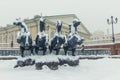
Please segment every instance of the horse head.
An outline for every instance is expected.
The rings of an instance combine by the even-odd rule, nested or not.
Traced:
[[[62,21],[60,20],[58,20],[56,24],[56,33],[52,39],[52,41],[55,45],[56,44],[60,42],[61,44],[62,38],[63,40],[61,33],[60,34],[62,26]]]
[[[24,24],[26,23],[20,20],[22,19],[16,19],[16,22],[12,23],[16,26],[19,26],[21,29],[22,30],[18,33],[17,38],[17,42],[22,46],[28,46],[32,45],[32,38],[30,34],[30,32],[28,32],[28,28],[26,24]]]
[[[39,23],[40,29],[39,27],[40,31],[41,32],[45,31],[45,21],[46,19],[42,17],[40,19],[40,25]]]
[[[57,33],[60,33],[61,31],[62,25],[62,21],[60,20],[58,20],[56,25],[56,29]]]
[[[41,16],[39,23],[39,31],[35,41],[36,41],[36,45],[40,47],[43,47],[47,45],[44,45],[48,43],[48,38],[46,34],[45,33],[45,21],[46,19],[42,17]]]
[[[73,22],[73,26],[76,27],[80,25],[80,21],[78,19],[74,19]]]
[[[16,19],[16,22],[13,23],[13,25],[18,26],[22,27],[21,28],[21,32],[28,32],[28,28],[26,24],[24,24],[26,23],[20,20],[22,19]]]
[[[80,24],[80,21],[78,19],[74,19],[72,23],[73,24],[69,26],[71,30],[69,31],[73,34],[77,32],[77,28]]]

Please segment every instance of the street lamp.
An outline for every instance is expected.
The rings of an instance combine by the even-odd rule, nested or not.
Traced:
[[[112,24],[112,39],[114,44],[115,42],[114,29],[113,24],[116,24],[118,20],[117,16],[114,21],[113,18],[113,16],[111,16],[111,22],[108,18],[107,21],[107,23],[110,24]]]

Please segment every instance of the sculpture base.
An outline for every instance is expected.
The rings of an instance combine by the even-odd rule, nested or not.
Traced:
[[[57,55],[59,56],[53,55],[46,55],[44,56],[33,56],[24,58],[18,59],[17,63],[14,67],[14,68],[21,67],[21,68],[27,66],[34,66],[36,70],[42,70],[43,68],[43,66],[47,66],[48,68],[52,70],[56,70],[60,68],[58,67],[65,66],[66,68],[66,65],[74,67],[74,66],[78,66],[79,64],[79,58],[78,58],[71,56],[67,56]]]

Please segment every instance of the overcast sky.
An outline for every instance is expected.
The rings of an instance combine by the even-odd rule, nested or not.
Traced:
[[[111,19],[110,18],[111,15],[118,18],[118,23],[114,25],[115,33],[120,33],[120,0],[0,0],[0,26],[5,26],[7,24],[12,24],[15,19],[19,17],[23,18],[21,19],[28,18],[33,18],[34,15],[41,14],[42,12],[43,16],[55,15],[68,14],[76,14],[78,17],[83,23],[91,33],[92,33],[97,30],[101,30],[105,32],[107,32],[107,30],[108,28],[111,34],[111,25],[108,25],[107,22],[107,18]]]

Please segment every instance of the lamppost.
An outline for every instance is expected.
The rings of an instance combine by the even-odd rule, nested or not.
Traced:
[[[111,16],[111,22],[108,18],[107,21],[107,23],[110,24],[112,24],[112,40],[114,44],[115,42],[114,29],[113,24],[116,24],[118,20],[116,16],[115,20],[114,21],[113,16]]]

